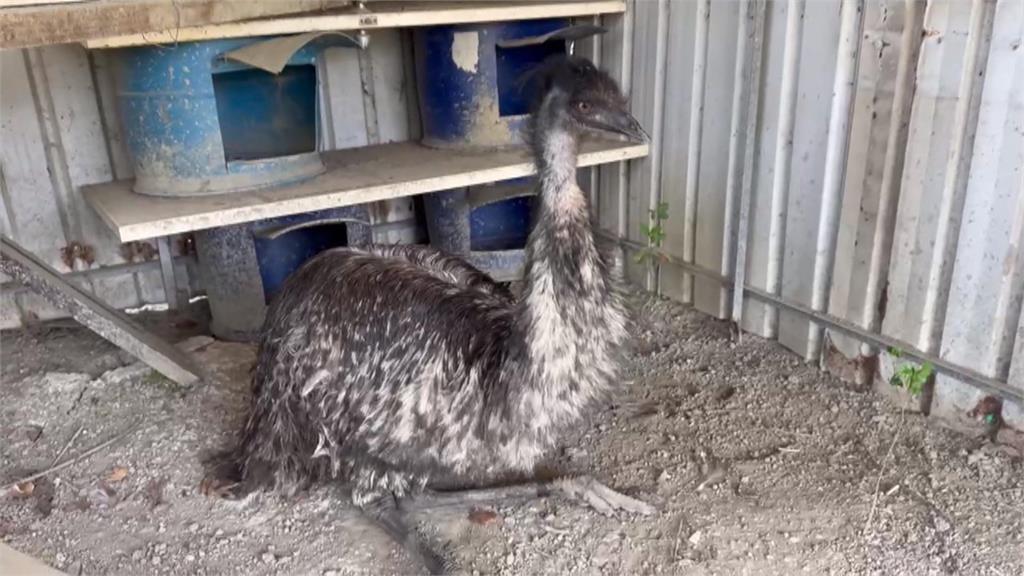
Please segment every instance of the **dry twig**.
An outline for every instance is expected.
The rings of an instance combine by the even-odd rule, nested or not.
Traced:
[[[900,410],[900,419],[896,430],[887,452],[881,463],[881,468],[876,479],[871,508],[863,532],[866,533],[870,526],[874,516],[879,498],[881,481],[886,471],[886,465],[894,450],[895,445],[898,440],[904,422],[905,414],[905,410]]]
[[[54,466],[73,444],[80,434],[83,432],[84,428],[83,426],[79,426],[77,430],[73,434],[56,455],[52,461],[50,466]]]
[[[135,432],[141,425],[142,421],[138,421],[125,431],[75,456],[58,464],[53,465],[44,470],[17,480],[7,485],[0,489],[0,493],[5,493],[18,485],[38,479],[68,467],[97,453]]]

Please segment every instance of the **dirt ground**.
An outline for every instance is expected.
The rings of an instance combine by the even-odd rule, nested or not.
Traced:
[[[446,545],[465,574],[502,574],[1024,574],[1024,477],[1019,449],[950,431],[822,374],[770,342],[746,335],[736,344],[727,325],[667,301],[644,297],[634,302],[640,320],[620,400],[585,424],[551,463],[567,473],[589,473],[610,486],[651,503],[659,510],[653,517],[605,517],[560,496],[491,508],[496,515],[461,509],[417,513],[422,529]],[[114,443],[55,473],[0,495],[0,540],[72,574],[342,575],[412,572],[403,554],[353,512],[341,487],[321,487],[289,502],[267,494],[234,504],[200,495],[201,453],[221,445],[238,426],[244,410],[253,348],[213,341],[194,354],[210,374],[203,385],[185,392],[140,365],[130,365],[113,347],[70,323],[3,333],[0,396],[0,483],[5,484],[115,438]],[[147,317],[145,322],[178,339],[204,331],[203,322],[178,314]]]

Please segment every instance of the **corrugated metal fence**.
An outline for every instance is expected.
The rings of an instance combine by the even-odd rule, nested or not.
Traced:
[[[646,266],[634,265],[633,278],[655,282],[660,291],[717,317],[739,319],[743,330],[775,339],[809,360],[832,364],[840,353],[862,381],[873,378],[876,352],[883,380],[894,370],[888,348],[897,347],[910,359],[932,360],[938,370],[931,410],[946,416],[962,415],[989,392],[1008,400],[1003,415],[1012,426],[1024,428],[1024,341],[1021,315],[1024,275],[1021,247],[1024,236],[1024,3],[1019,0],[861,0],[693,1],[635,0],[632,15],[604,22],[611,29],[599,47],[601,63],[618,75],[626,69],[635,114],[651,129],[654,151],[648,159],[634,162],[621,178],[616,168],[602,168],[597,209],[602,228],[622,236],[635,248],[649,242],[642,230],[661,201],[669,205],[662,250],[670,257],[655,280]],[[731,290],[734,281],[746,287],[737,299]]]
[[[1010,424],[1024,429],[1024,341],[1021,322],[1024,154],[1024,3],[1019,0],[635,0],[626,16],[604,19],[611,31],[597,43],[576,47],[622,78],[638,117],[653,133],[654,153],[642,162],[596,169],[595,203],[602,228],[638,246],[647,242],[642,231],[660,202],[669,204],[663,250],[672,258],[655,278],[643,265],[632,264],[634,278],[717,317],[739,319],[744,330],[775,339],[808,359],[852,358],[862,380],[873,374],[875,352],[894,346],[934,360],[940,370],[933,409],[950,415],[971,407],[986,390],[1014,400],[1003,412]],[[63,46],[0,53],[0,223],[7,234],[121,308],[165,299],[153,247],[121,247],[78,195],[80,185],[130,176],[116,118],[110,72],[103,53]],[[369,52],[333,51],[323,61],[324,149],[414,137],[419,124],[409,95],[411,58],[402,32],[374,32]],[[28,316],[50,317],[59,314],[27,292],[5,285],[0,297],[0,328],[18,325]],[[411,200],[375,206],[376,221],[409,219]],[[68,266],[61,251],[76,242],[90,248]],[[882,378],[893,371],[891,357],[880,355]],[[745,286],[738,299],[730,289],[734,281]]]

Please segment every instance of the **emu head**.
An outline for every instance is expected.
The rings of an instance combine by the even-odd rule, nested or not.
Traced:
[[[646,142],[649,138],[637,120],[630,114],[628,102],[613,78],[584,58],[573,56],[557,55],[548,59],[534,73],[540,78],[539,105],[550,99],[549,105],[557,107],[559,112],[567,117],[573,127],[579,132],[592,131],[619,134],[635,141]],[[543,123],[551,118],[535,118],[536,128],[543,128]]]

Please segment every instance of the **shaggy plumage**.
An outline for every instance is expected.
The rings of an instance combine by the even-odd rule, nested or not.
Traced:
[[[434,476],[485,479],[509,472],[529,473],[567,427],[579,422],[615,386],[619,352],[627,335],[626,312],[614,290],[608,264],[595,246],[584,192],[576,184],[577,141],[581,131],[590,128],[643,137],[614,81],[583,59],[561,58],[547,63],[540,74],[543,95],[535,112],[531,140],[541,187],[535,225],[527,245],[523,296],[517,301],[504,288],[459,259],[422,247],[384,247],[333,249],[316,256],[290,277],[268,311],[254,376],[252,410],[238,448],[227,459],[237,473],[241,491],[264,487],[292,493],[317,480],[340,479],[350,483],[353,503],[370,512],[400,541],[409,535],[393,514],[380,512],[425,485]],[[431,570],[438,570],[436,555],[411,543]]]

